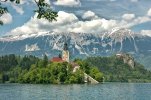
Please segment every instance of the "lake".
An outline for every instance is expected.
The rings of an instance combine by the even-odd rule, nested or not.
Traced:
[[[0,84],[0,100],[151,100],[151,83],[106,83],[102,84],[90,85],[85,84],[81,85],[48,85],[30,84]]]

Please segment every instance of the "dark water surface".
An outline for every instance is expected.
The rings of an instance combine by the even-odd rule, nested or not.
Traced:
[[[0,100],[151,100],[151,84],[149,83],[103,83],[105,84],[89,85],[85,85],[87,84],[81,85],[46,85],[28,84],[0,84]]]

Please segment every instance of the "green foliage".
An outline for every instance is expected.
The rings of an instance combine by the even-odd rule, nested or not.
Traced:
[[[73,73],[70,71],[66,69],[70,66],[68,63],[64,62],[65,63],[51,63],[49,66],[45,67],[41,68],[43,67],[37,67],[37,68],[33,65],[29,70],[29,71],[22,76],[20,76],[22,80],[21,80],[18,82],[25,83],[43,83],[47,84],[50,83],[54,84],[67,83],[83,83],[83,74],[80,70],[78,73],[78,71],[75,73]],[[76,80],[74,82],[72,79],[74,76]]]
[[[0,83],[2,83],[2,73],[0,73]]]
[[[21,83],[29,83],[38,84],[42,83],[49,84],[49,83],[56,84],[60,84],[64,83],[69,84],[78,83],[76,84],[83,83],[84,83],[84,72],[86,73],[98,81],[102,82],[103,80],[106,82],[151,82],[151,72],[145,69],[141,64],[137,63],[135,63],[135,67],[133,68],[128,65],[129,64],[124,64],[122,60],[114,56],[108,57],[90,57],[84,60],[78,59],[77,58],[74,62],[80,65],[80,69],[73,73],[73,66],[70,64],[66,62],[61,63],[57,63],[53,62],[49,63],[48,60],[47,56],[46,56],[42,59],[29,55],[30,56],[22,56],[24,57],[17,56],[13,55],[15,54],[11,54],[9,55],[1,56],[0,59],[0,82],[4,82],[6,81],[14,83],[18,82]]]
[[[8,11],[8,9],[7,8],[2,6],[0,2],[0,17],[5,13],[9,12]],[[1,19],[0,21],[0,25],[3,25],[3,21]]]
[[[90,70],[90,71],[89,75],[95,79],[100,82],[103,80],[103,73],[101,73],[97,67],[92,67]]]
[[[0,21],[0,25],[3,25],[3,23],[4,22]]]
[[[2,6],[0,2],[0,17],[5,13],[9,12],[8,11],[8,9],[7,8]]]
[[[75,58],[75,62],[79,64],[80,65],[80,69],[84,71],[84,72],[88,74],[96,80],[100,82],[104,81],[103,80],[103,72],[102,74],[98,68],[94,66],[89,64],[86,60],[76,59]]]
[[[0,72],[5,71],[7,71],[14,67],[18,65],[18,64],[17,60],[14,54],[9,54],[11,55],[1,56],[0,59]],[[11,67],[10,68],[10,66],[11,66]]]
[[[51,21],[56,20],[57,15],[58,17],[57,12],[52,11],[52,9],[51,9],[49,4],[45,3],[45,0],[39,0],[37,3],[36,0],[35,1],[38,7],[38,9],[34,11],[38,13],[37,19],[38,17],[38,19],[43,18],[48,19],[46,20]]]
[[[87,73],[89,73],[90,67],[90,66],[87,61],[86,61],[79,59],[75,59],[74,63],[75,61],[80,67],[80,69]]]
[[[103,71],[104,77],[104,81],[111,82],[151,82],[151,72],[146,70],[143,66],[137,63],[136,63],[134,68],[131,68],[128,64],[124,64],[123,60],[119,59],[114,56],[110,56],[112,57],[90,57],[86,59],[86,62],[90,62],[88,63],[94,66],[98,67],[99,71],[100,69],[102,73]],[[92,73],[97,73],[96,68],[95,70],[94,68],[90,70],[91,77],[92,76],[98,78],[103,75],[100,74],[99,76],[99,74],[95,75]]]
[[[56,22],[56,19],[58,16],[57,12],[53,11],[50,6],[49,4],[45,3],[45,0],[37,0],[39,1],[34,0],[37,6],[37,10],[34,11],[38,13],[37,18],[39,19],[43,18],[49,21],[50,21],[50,22],[55,20]],[[3,7],[1,3],[0,4],[0,17],[5,13],[7,13],[8,12],[7,7]],[[6,1],[2,1],[6,3],[9,1],[11,1],[13,3],[20,4],[20,0],[4,0]],[[3,21],[1,19],[0,21],[0,25],[3,25]]]
[[[20,0],[10,0],[11,2],[15,2],[17,4],[21,3],[20,2]]]
[[[27,83],[38,84],[42,83],[49,84],[49,83],[56,84],[60,84],[64,83],[69,84],[78,83],[76,84],[84,83],[84,72],[91,75],[94,78],[99,81],[103,76],[101,72],[95,67],[91,67],[86,61],[80,60],[81,59],[75,61],[76,64],[76,62],[81,66],[80,69],[73,73],[73,66],[69,63],[65,62],[61,63],[57,63],[53,62],[49,63],[46,55],[44,55],[43,59],[40,59],[34,56],[28,55],[28,56],[26,55],[22,57],[20,56],[16,56],[13,54],[9,54],[11,55],[1,56],[0,59],[0,82],[4,82],[7,81],[13,83]]]
[[[72,84],[74,83],[75,85],[75,83],[78,84],[84,83],[84,74],[82,70],[79,70],[74,73],[72,73],[68,75],[68,78],[65,82],[65,83]]]

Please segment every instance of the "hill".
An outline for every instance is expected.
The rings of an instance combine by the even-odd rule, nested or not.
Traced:
[[[94,66],[98,67],[104,75],[104,81],[107,82],[151,82],[151,72],[144,68],[145,67],[137,62],[135,62],[135,66],[133,67],[128,64],[129,63],[124,63],[123,59],[121,59],[116,56],[112,56],[110,57],[90,57],[85,60],[85,61]]]

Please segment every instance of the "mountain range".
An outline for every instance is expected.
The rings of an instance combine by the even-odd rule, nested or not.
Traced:
[[[115,28],[110,31],[104,32],[100,34],[84,33],[77,33],[69,32],[71,33],[57,32],[42,32],[30,34],[20,34],[22,33],[10,35],[11,34],[0,37],[0,55],[12,54],[23,55],[31,54],[36,56],[41,57],[45,54],[50,58],[54,56],[58,56],[61,52],[63,48],[64,43],[67,42],[70,53],[70,59],[79,58],[84,58],[90,56],[110,56],[119,53],[128,53],[132,55],[135,59],[137,61],[144,65],[147,69],[151,69],[151,37],[146,35],[143,35],[135,33],[128,29],[120,28]]]

